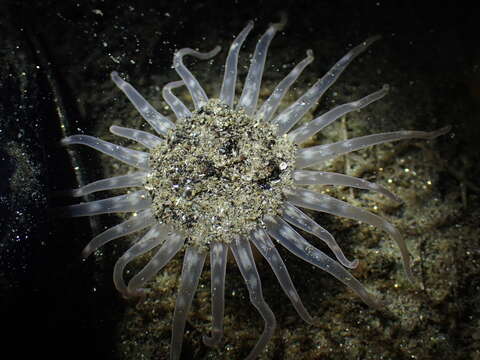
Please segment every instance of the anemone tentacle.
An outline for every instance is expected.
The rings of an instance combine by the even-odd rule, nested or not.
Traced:
[[[85,185],[76,189],[63,191],[64,194],[74,197],[80,197],[91,194],[97,192],[108,190],[118,189],[130,187],[139,187],[143,186],[143,182],[147,174],[146,172],[137,172],[129,174],[111,177],[111,178],[102,179]]]
[[[334,198],[328,195],[318,193],[304,189],[297,189],[293,191],[286,190],[287,199],[293,204],[301,207],[310,209],[356,220],[361,221],[381,229],[388,233],[394,240],[400,249],[405,271],[410,281],[413,282],[414,277],[411,270],[410,263],[411,254],[409,252],[405,242],[400,233],[394,226],[379,216],[357,207],[351,205],[343,201]]]
[[[358,267],[358,260],[349,261],[344,254],[341,248],[338,244],[333,235],[296,207],[292,203],[285,201],[281,214],[283,219],[292,225],[316,236],[325,243],[334,254],[338,261],[344,266],[352,269]]]
[[[321,251],[311,245],[282,219],[278,217],[269,217],[265,219],[269,235],[276,239],[281,245],[298,257],[329,273],[349,287],[367,304],[372,307],[377,308],[381,307],[381,302],[375,299],[364,287],[364,286],[339,264]]]
[[[275,274],[283,290],[292,303],[300,317],[307,323],[314,325],[315,321],[305,308],[294,286],[287,269],[281,257],[272,241],[264,229],[259,228],[252,232],[251,236],[251,240],[262,255],[268,262]]]
[[[136,258],[150,251],[161,243],[166,238],[161,234],[165,234],[165,230],[161,224],[156,224],[137,242],[131,247],[119,258],[115,264],[113,272],[113,282],[118,291],[126,298],[128,298],[139,294],[139,290],[133,291],[127,287],[123,278],[123,273],[126,266]]]
[[[76,217],[89,216],[112,213],[133,212],[146,209],[151,206],[151,200],[145,190],[141,190],[139,191],[125,195],[121,195],[101,200],[92,201],[84,203],[67,206],[58,210],[59,214],[65,217]]]
[[[185,238],[182,234],[172,231],[171,227],[162,225],[156,229],[157,233],[155,242],[159,239],[163,241],[163,245],[159,248],[155,254],[141,270],[131,278],[128,284],[128,294],[138,294],[144,285],[154,277],[181,249],[184,244]]]
[[[196,110],[200,109],[208,101],[208,97],[196,78],[194,76],[187,68],[183,63],[183,56],[189,55],[197,58],[202,60],[206,60],[216,56],[221,49],[220,46],[216,46],[214,49],[208,52],[202,53],[189,48],[184,48],[177,51],[174,55],[173,65],[175,69],[178,74],[182,79],[189,91],[192,97],[194,104]]]
[[[174,89],[185,85],[185,83],[182,79],[182,81],[177,81],[171,82],[165,85],[162,90],[162,95],[164,99],[171,108],[175,114],[177,121],[191,116],[192,115],[190,111],[181,100],[180,100],[172,93],[172,89]]]
[[[294,67],[290,72],[277,86],[272,92],[270,96],[262,105],[256,114],[256,119],[262,119],[269,122],[278,108],[283,98],[289,89],[298,78],[306,67],[314,60],[313,52],[310,48],[307,52],[307,57]]]
[[[204,343],[208,346],[215,346],[219,344],[223,335],[224,302],[225,282],[228,247],[224,244],[220,242],[215,242],[212,246],[210,253],[211,281],[212,305],[212,333],[211,337],[205,336],[203,338]]]
[[[89,135],[73,135],[62,139],[62,145],[83,144],[123,162],[127,164],[144,170],[148,169],[148,163],[150,157],[148,153],[130,149],[114,144],[108,142]]]
[[[137,216],[131,217],[127,220],[102,232],[93,238],[82,251],[82,256],[86,258],[101,247],[111,241],[135,232],[150,226],[156,223],[156,221],[152,213],[151,209],[147,209],[138,213]]]
[[[245,27],[240,33],[234,40],[231,45],[229,51],[226,61],[225,66],[224,76],[220,93],[219,99],[225,104],[232,108],[235,94],[235,87],[237,78],[237,74],[238,58],[240,49],[243,43],[251,30],[254,26],[253,21],[249,21]]]
[[[194,294],[196,290],[206,257],[206,253],[195,247],[189,247],[186,251],[184,259],[179,288],[174,311],[172,331],[170,359],[172,360],[176,360],[180,358],[182,343],[182,339],[184,332],[186,318],[192,302]]]
[[[265,62],[269,46],[277,31],[281,30],[284,26],[285,22],[272,24],[258,42],[251,60],[251,64],[246,78],[242,93],[240,97],[238,106],[244,109],[247,115],[251,116],[254,115],[256,109]]]
[[[297,156],[297,168],[303,168],[317,164],[322,164],[326,161],[344,154],[359,150],[371,146],[394,141],[409,139],[432,139],[448,132],[450,128],[446,127],[432,132],[418,131],[406,131],[408,130],[375,134],[344,140],[329,144],[313,146],[299,150]]]
[[[382,89],[370,94],[365,97],[355,101],[340,105],[330,110],[324,114],[288,133],[289,137],[293,143],[300,144],[304,142],[311,137],[336,120],[349,113],[359,110],[375,101],[379,100],[387,94],[389,89],[388,85],[384,85]]]
[[[133,86],[121,78],[118,73],[114,71],[111,74],[111,78],[120,90],[124,93],[140,114],[152,127],[157,133],[165,136],[170,129],[174,129],[175,125],[169,119],[158,112]]]
[[[273,119],[273,123],[278,126],[278,134],[281,135],[286,134],[319,100],[328,89],[338,78],[341,74],[354,59],[364,51],[375,41],[379,39],[379,37],[371,37],[350,51],[343,57],[321,78],[310,87],[296,102],[292,104],[286,109]]]
[[[256,358],[263,350],[266,346],[268,342],[272,337],[276,326],[276,320],[272,311],[265,301],[263,297],[261,282],[255,263],[249,242],[243,238],[237,237],[230,245],[230,249],[231,249],[246,285],[250,296],[250,301],[258,311],[264,320],[264,330],[256,344],[247,357],[246,360],[251,360]]]
[[[299,185],[326,185],[345,186],[378,192],[396,202],[402,202],[402,200],[396,195],[381,185],[362,179],[342,174],[331,172],[304,170],[295,170],[292,175],[295,183]]]
[[[123,127],[112,125],[109,130],[112,133],[118,136],[130,139],[135,141],[144,146],[150,150],[158,146],[162,143],[162,139],[148,132],[140,130]]]

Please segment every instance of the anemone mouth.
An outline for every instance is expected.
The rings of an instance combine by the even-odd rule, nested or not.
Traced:
[[[276,325],[275,316],[263,298],[260,278],[252,254],[251,243],[255,246],[270,265],[286,295],[302,319],[311,324],[315,322],[303,305],[273,240],[301,259],[331,274],[350,288],[368,305],[378,308],[381,304],[345,268],[356,268],[358,261],[347,259],[333,236],[301,209],[307,209],[357,220],[384,230],[398,244],[407,276],[411,281],[410,254],[398,230],[383,218],[335,198],[308,189],[308,185],[339,185],[375,191],[396,201],[401,200],[383,186],[350,176],[305,168],[324,163],[341,155],[377,144],[411,138],[431,139],[446,132],[447,128],[431,132],[403,131],[375,134],[327,144],[298,148],[318,132],[347,113],[358,110],[383,97],[389,91],[387,86],[361,99],[335,107],[311,121],[298,126],[300,119],[312,108],[352,61],[379,37],[373,37],[352,49],[293,103],[277,114],[281,101],[290,87],[313,60],[313,51],[307,50],[307,57],[297,64],[277,86],[261,106],[257,106],[266,56],[270,42],[284,23],[271,25],[257,43],[242,92],[235,107],[235,89],[239,51],[253,25],[250,21],[235,39],[229,49],[219,99],[210,100],[198,81],[182,62],[185,55],[207,60],[216,55],[220,48],[204,53],[187,48],[174,53],[173,65],[181,80],[167,84],[161,93],[178,120],[173,122],[159,112],[130,84],[113,71],[111,78],[157,134],[113,125],[110,129],[113,134],[134,140],[149,150],[137,151],[86,135],[73,135],[62,140],[63,145],[80,144],[89,146],[136,168],[137,172],[100,180],[71,191],[72,196],[82,196],[99,191],[135,187],[140,189],[124,195],[69,206],[59,211],[64,216],[89,216],[108,213],[132,212],[135,216],[101,233],[91,240],[83,251],[83,256],[88,256],[108,242],[143,229],[149,230],[119,258],[114,267],[114,285],[126,297],[142,295],[144,286],[185,246],[185,253],[173,319],[170,359],[180,358],[186,318],[208,253],[210,257],[212,291],[212,335],[203,339],[208,346],[218,345],[223,335],[224,297],[227,253],[230,249],[245,281],[252,302],[264,320],[264,331],[246,359],[253,359],[261,353],[272,336]],[[126,283],[122,273],[132,260],[153,251],[152,256],[145,266]],[[313,234],[328,246],[334,258],[327,255],[306,240],[296,229]],[[180,86],[186,86],[192,98],[195,110],[190,110],[171,91]]]

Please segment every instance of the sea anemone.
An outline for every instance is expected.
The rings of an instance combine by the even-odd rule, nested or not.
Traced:
[[[212,304],[212,334],[203,338],[205,345],[214,346],[220,343],[223,333],[225,278],[228,252],[231,251],[247,286],[251,302],[264,319],[264,331],[246,359],[253,359],[259,355],[273,335],[276,324],[275,316],[263,298],[261,283],[252,252],[251,243],[270,265],[284,291],[302,319],[311,324],[316,324],[302,303],[274,241],[305,261],[329,273],[348,286],[368,305],[378,308],[381,304],[344,268],[355,268],[359,261],[347,259],[332,235],[301,209],[307,209],[357,220],[377,227],[388,233],[398,245],[407,276],[411,281],[410,254],[398,230],[390,223],[376,215],[325,194],[309,190],[308,185],[337,185],[376,191],[396,201],[398,197],[382,186],[365,180],[337,173],[305,169],[314,166],[318,167],[341,155],[373,145],[404,139],[420,138],[431,139],[445,133],[447,128],[431,132],[405,131],[382,133],[308,147],[301,146],[319,131],[347,113],[358,110],[383,97],[389,91],[387,86],[361,99],[335,107],[309,122],[297,125],[353,60],[379,37],[372,37],[352,49],[293,103],[277,114],[282,98],[314,57],[311,50],[276,87],[267,100],[257,107],[267,50],[273,37],[283,26],[284,22],[272,24],[257,43],[240,97],[234,106],[239,50],[254,25],[250,21],[232,43],[227,56],[223,81],[218,99],[209,99],[199,83],[183,62],[185,55],[201,59],[210,59],[220,51],[219,46],[206,54],[186,47],[174,53],[173,65],[181,80],[164,85],[162,95],[176,116],[175,122],[157,111],[127,82],[116,71],[111,74],[112,79],[157,134],[114,125],[109,128],[113,134],[136,141],[149,150],[140,151],[127,148],[87,135],[73,135],[61,140],[64,145],[81,144],[91,147],[136,168],[136,172],[96,181],[72,191],[70,195],[78,197],[104,190],[138,187],[138,191],[105,199],[67,206],[61,210],[63,214],[71,217],[130,212],[132,217],[94,237],[82,251],[85,258],[110,241],[144,229],[150,229],[122,255],[115,264],[113,277],[116,288],[126,297],[144,295],[144,287],[180,250],[185,249],[183,265],[173,319],[170,359],[180,358],[186,319],[208,252],[210,256]],[[153,255],[146,265],[126,283],[123,276],[124,269],[131,261],[153,250]],[[299,233],[298,229],[316,236],[328,246],[336,260],[312,245]],[[191,111],[171,90],[186,85],[195,109]]]

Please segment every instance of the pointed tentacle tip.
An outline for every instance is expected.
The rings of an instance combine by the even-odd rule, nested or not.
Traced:
[[[399,204],[403,204],[404,202],[404,200],[396,194],[389,190],[385,186],[375,183],[375,184],[378,188],[380,193],[389,199]]]
[[[117,134],[118,130],[122,128],[116,125],[111,125],[109,128],[110,133],[113,133],[111,134],[117,135]],[[118,135],[118,136],[122,136],[120,135]]]
[[[150,290],[146,288],[142,288],[134,289],[127,288],[126,291],[121,292],[123,298],[127,300],[138,298],[140,302],[145,300],[147,296],[150,292]]]
[[[110,74],[110,76],[111,80],[115,82],[117,85],[120,82],[124,81],[122,77],[121,77],[117,71],[112,71]]]
[[[60,145],[63,146],[67,146],[71,144],[71,140],[70,137],[65,137],[60,140]]]
[[[288,21],[288,16],[286,12],[285,11],[281,11],[279,15],[280,15],[280,19],[279,22],[270,24],[270,26],[275,28],[275,30],[280,31],[285,27]]]
[[[382,37],[382,36],[378,34],[376,35],[374,35],[366,39],[363,43],[364,46],[367,47],[371,45],[373,43],[383,38]]]
[[[433,131],[429,133],[428,139],[433,139],[440,136],[447,134],[452,128],[451,124],[446,126],[441,128]]]
[[[384,298],[380,299],[380,298],[367,291],[367,295],[366,297],[362,296],[362,301],[368,306],[376,311],[381,311],[392,303],[392,301]]]
[[[307,312],[304,314],[299,316],[306,322],[306,323],[310,325],[316,327],[320,327],[322,324],[322,320],[317,317],[313,317]]]
[[[211,58],[217,55],[221,50],[221,46],[217,45],[211,50],[206,52],[202,52],[195,50],[191,48],[183,48],[178,50],[174,52],[174,67],[176,67],[180,65],[183,65],[183,57],[186,56],[192,56],[202,60],[206,60]]]
[[[80,256],[81,258],[81,260],[85,261],[93,252],[89,245],[87,245],[82,251]]]
[[[209,52],[208,51],[209,56],[213,57],[215,56],[221,51],[222,47],[220,45],[216,45],[214,49]]]
[[[352,261],[348,261],[348,262],[344,264],[344,266],[350,269],[354,269],[358,267],[359,263],[359,260],[357,259],[353,259]]]

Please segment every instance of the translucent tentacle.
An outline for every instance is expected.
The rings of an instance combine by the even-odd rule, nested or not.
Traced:
[[[356,101],[340,105],[323,114],[315,119],[289,133],[288,135],[292,142],[298,144],[305,142],[309,138],[314,135],[327,126],[344,115],[354,111],[359,110],[375,101],[379,100],[387,94],[389,90],[388,85],[384,85],[382,89]]]
[[[157,133],[165,136],[170,129],[174,129],[175,125],[166,117],[161,114],[130,84],[122,79],[117,72],[111,72],[111,78],[120,90],[124,93],[140,114],[152,127]]]
[[[278,126],[278,134],[282,135],[286,133],[304,116],[306,112],[318,102],[321,97],[338,78],[350,63],[351,61],[368,48],[368,46],[378,39],[380,38],[378,36],[369,38],[362,43],[351,50],[343,57],[320,79],[303,95],[295,102],[273,119],[273,123]]]
[[[367,181],[363,179],[332,172],[301,170],[295,170],[293,173],[293,179],[296,184],[301,185],[329,185],[346,186],[378,192],[398,203],[403,201],[396,195],[381,185]]]
[[[313,55],[313,51],[309,49],[307,52],[307,57],[294,67],[290,72],[277,86],[273,91],[269,98],[264,102],[255,116],[258,119],[262,119],[265,121],[270,121],[282,100],[284,96],[292,84],[296,81],[307,65],[309,65],[314,59]]]
[[[253,27],[253,21],[249,21],[245,27],[233,41],[230,47],[225,66],[225,70],[220,95],[220,100],[225,104],[232,107],[233,105],[237,75],[238,56],[241,47],[246,38]]]
[[[173,65],[175,69],[178,74],[182,79],[187,87],[192,97],[194,104],[196,110],[200,109],[208,101],[208,97],[196,78],[193,75],[186,67],[183,63],[183,56],[189,55],[197,58],[203,60],[209,59],[217,55],[221,48],[219,45],[209,52],[202,53],[194,50],[190,48],[184,48],[179,50],[174,54]]]
[[[404,240],[398,230],[391,224],[382,218],[365,210],[353,206],[345,202],[326,195],[313,192],[308,190],[300,189],[286,191],[287,200],[297,206],[352,219],[372,225],[385,231],[392,237],[399,247],[401,254],[405,271],[408,279],[413,283],[414,279],[410,265],[410,261],[411,255]]]
[[[251,302],[259,312],[263,319],[265,324],[263,333],[258,341],[245,360],[253,360],[263,351],[266,345],[273,335],[276,324],[276,320],[274,315],[270,308],[265,301],[263,297],[260,278],[255,264],[249,242],[244,239],[237,237],[230,245],[237,264],[248,289]]]
[[[165,236],[161,236],[166,232],[165,225],[158,224],[152,227],[140,240],[131,247],[119,258],[115,264],[113,274],[113,279],[116,289],[126,298],[136,296],[140,294],[139,290],[134,293],[130,293],[123,277],[123,273],[126,266],[134,259],[148,252],[157,246],[163,241],[165,240]]]
[[[56,210],[59,216],[70,217],[90,216],[109,213],[124,212],[133,212],[146,209],[151,206],[151,200],[145,191],[141,190],[130,194],[117,196],[106,199],[93,201],[84,203],[66,206]]]
[[[124,188],[129,187],[138,187],[142,185],[147,173],[143,172],[137,172],[129,174],[113,177],[100,180],[93,182],[76,189],[70,190],[65,190],[60,192],[63,196],[81,197],[93,193],[107,190]]]
[[[201,274],[206,256],[206,254],[195,247],[188,247],[185,254],[180,282],[180,287],[177,295],[173,319],[173,325],[171,343],[171,347],[170,360],[176,360],[180,358],[183,336],[187,314],[191,306],[194,294],[198,285],[199,278]]]
[[[94,237],[85,247],[82,252],[82,257],[85,258],[107,243],[118,238],[125,236],[155,224],[155,219],[150,209],[147,209],[138,213],[138,215],[130,217],[129,219],[117,225],[110,228]]]
[[[183,119],[191,116],[191,112],[184,104],[181,100],[172,93],[172,89],[174,89],[185,85],[184,81],[175,81],[166,84],[163,88],[162,93],[163,98],[175,113],[177,119]]]
[[[275,274],[282,288],[301,318],[306,322],[315,326],[315,321],[308,312],[304,306],[297,292],[286,267],[281,257],[272,241],[263,229],[257,229],[251,233],[251,240],[262,255],[268,262]]]
[[[401,131],[382,133],[353,138],[329,144],[315,146],[307,148],[301,149],[297,152],[297,160],[296,164],[297,168],[304,168],[311,165],[321,163],[338,156],[371,146],[383,143],[407,139],[432,139],[446,133],[450,130],[449,126],[430,132],[418,131]]]
[[[88,146],[94,149],[132,166],[143,169],[148,169],[149,154],[147,153],[130,149],[105,141],[89,135],[73,135],[60,140],[63,145],[81,144]]]
[[[284,202],[282,216],[284,220],[297,227],[316,236],[326,244],[334,254],[338,261],[344,266],[353,269],[358,266],[358,260],[349,261],[345,256],[342,250],[333,236],[325,229],[304,213],[299,209],[289,202]]]
[[[150,149],[160,145],[163,141],[162,139],[148,132],[140,130],[123,127],[112,125],[110,128],[110,132],[116,135],[133,140],[137,142]]]
[[[316,248],[311,245],[283,220],[278,217],[268,216],[264,218],[267,228],[268,233],[290,252],[307,262],[327,272],[342,282],[349,287],[368,305],[374,308],[378,308],[383,304],[375,299],[373,295],[368,292],[363,285],[338,263]]]
[[[224,303],[225,278],[227,258],[228,248],[224,243],[217,242],[212,245],[210,253],[211,281],[212,305],[212,332],[211,337],[203,336],[203,342],[208,346],[215,346],[219,344],[223,335]]]
[[[257,105],[259,92],[264,68],[266,57],[270,43],[277,31],[281,30],[286,25],[286,19],[281,19],[283,20],[279,23],[272,24],[258,42],[256,46],[245,82],[242,93],[239,100],[238,106],[244,109],[247,115],[253,116]]]
[[[140,294],[142,291],[142,287],[156,275],[176,254],[184,245],[185,237],[181,234],[175,232],[167,226],[164,226],[158,229],[158,236],[165,241],[161,247],[157,251],[144,268],[131,278],[128,284],[128,294]]]

